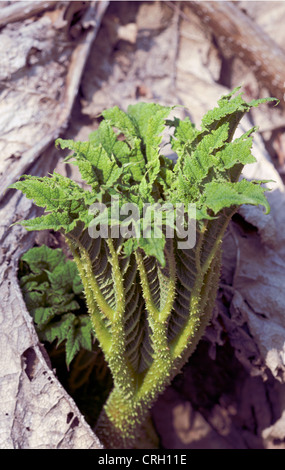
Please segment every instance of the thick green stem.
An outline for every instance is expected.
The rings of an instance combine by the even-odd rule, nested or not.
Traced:
[[[182,367],[193,352],[209,321],[214,304],[219,280],[221,240],[231,214],[224,214],[214,230],[210,222],[206,224],[200,235],[196,248],[196,278],[191,291],[189,317],[176,338],[170,344],[168,338],[168,325],[175,299],[176,275],[175,260],[172,251],[167,253],[168,267],[168,276],[159,270],[159,278],[167,295],[161,298],[160,304],[154,302],[143,257],[139,250],[135,253],[147,314],[147,320],[151,330],[151,340],[153,351],[151,365],[141,374],[140,379],[127,360],[124,324],[125,304],[125,297],[123,277],[120,269],[118,255],[111,239],[107,241],[112,269],[116,305],[112,310],[103,298],[92,272],[92,267],[86,251],[80,250],[80,255],[73,253],[82,276],[91,318],[98,337],[102,336],[102,348],[113,376],[114,388],[105,405],[98,422],[96,432],[104,445],[110,448],[135,448],[139,439],[143,439],[143,425],[153,404]],[[102,318],[103,314],[108,319],[112,319],[107,329]],[[207,253],[203,258],[200,252]],[[205,240],[209,243],[205,247]],[[108,335],[107,345],[105,339]]]
[[[207,274],[207,281],[211,287],[209,288],[208,292],[204,292],[208,299],[207,309],[202,317],[198,314],[200,310],[199,305],[204,299],[197,303],[197,307],[196,311],[190,314],[193,318],[193,327],[191,332],[184,339],[184,348],[181,347],[181,351],[178,357],[173,354],[165,341],[165,325],[158,323],[154,326],[154,331],[157,343],[157,355],[154,359],[152,364],[147,372],[141,385],[135,392],[127,397],[125,393],[117,387],[115,387],[108,400],[100,417],[96,430],[98,436],[104,445],[108,448],[120,448],[125,449],[138,447],[139,441],[144,439],[143,430],[143,425],[148,416],[150,409],[157,399],[159,395],[163,392],[194,350],[203,333],[209,321],[215,300],[219,276],[220,258],[218,255]]]
[[[182,368],[194,351],[203,335],[207,326],[210,321],[216,298],[220,275],[221,259],[221,249],[216,254],[211,266],[204,279],[204,284],[201,288],[200,295],[200,300],[198,303],[196,297],[193,301],[194,306],[193,310],[190,310],[189,321],[186,328],[183,330],[183,334],[179,338],[180,341],[171,346],[172,354],[174,359],[173,376]]]
[[[68,244],[73,255],[74,260],[76,264],[83,284],[86,300],[86,302],[88,309],[92,325],[95,332],[100,345],[105,355],[108,354],[109,349],[111,346],[111,335],[104,322],[94,295],[94,292],[91,285],[90,285],[88,272],[86,272],[86,260],[84,264],[79,254],[71,241],[67,239]]]
[[[204,331],[210,318],[216,295],[218,285],[220,262],[220,249],[216,255],[207,272],[197,280],[196,289],[203,296],[197,295],[192,296],[189,320],[185,329],[184,334],[180,336],[175,348],[170,348],[167,339],[167,321],[159,321],[159,316],[155,308],[150,319],[153,343],[155,347],[152,364],[147,371],[139,387],[126,397],[126,393],[119,387],[115,387],[106,404],[100,417],[96,431],[99,437],[106,446],[112,448],[134,448],[138,440],[143,439],[142,426],[152,406],[157,399],[184,364],[196,346]],[[140,270],[143,282],[147,282],[142,264]],[[207,297],[207,308],[205,308],[205,297]],[[139,264],[143,260],[138,256]],[[201,316],[202,303],[204,312]],[[146,288],[147,295],[151,293]]]
[[[139,438],[143,423],[147,417],[149,412],[149,408],[143,405],[142,401],[137,401],[135,396],[126,398],[125,394],[120,389],[115,387],[111,393],[98,420],[95,432],[103,444],[106,448],[129,449],[134,448],[136,442]]]

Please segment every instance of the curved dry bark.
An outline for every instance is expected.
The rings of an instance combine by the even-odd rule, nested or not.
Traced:
[[[50,367],[48,358],[40,343],[22,297],[17,278],[17,268],[19,256],[33,245],[34,235],[12,224],[21,218],[34,216],[36,211],[31,202],[15,191],[7,190],[7,186],[26,172],[41,175],[53,171],[59,157],[53,149],[54,140],[67,125],[90,48],[108,2],[36,2],[38,10],[32,8],[19,10],[16,3],[3,9],[0,18],[10,21],[0,32],[2,62],[1,83],[2,94],[0,123],[1,133],[0,143],[1,149],[0,178],[1,197],[0,204],[0,353],[0,449],[34,448],[102,448],[101,444],[84,419],[74,402],[61,385]],[[9,43],[14,49],[8,54]],[[74,24],[75,13],[79,20]]]
[[[58,381],[40,344],[30,316],[24,303],[17,279],[17,262],[20,254],[30,248],[33,242],[33,235],[26,235],[18,226],[7,232],[2,230],[1,245],[0,292],[1,299],[0,314],[0,417],[0,449],[11,448],[100,448],[101,444],[85,421],[74,402]],[[1,221],[9,224],[12,220],[15,211],[20,210],[23,217],[31,213],[31,204],[15,193],[9,200],[1,212]]]

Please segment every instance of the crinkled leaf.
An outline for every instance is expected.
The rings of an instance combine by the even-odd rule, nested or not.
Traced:
[[[252,141],[252,137],[249,137],[251,133],[255,130],[255,127],[239,138],[229,143],[225,146],[226,147],[215,154],[217,161],[216,167],[222,170],[227,170],[231,168],[238,163],[244,164],[242,165],[253,163],[256,161],[255,157],[251,153]]]
[[[243,165],[255,161],[250,151],[252,142],[252,130],[232,142],[234,132],[243,114],[259,104],[275,100],[272,98],[245,102],[237,88],[218,101],[218,106],[206,114],[202,121],[201,130],[197,130],[188,118],[167,120],[171,108],[152,103],[138,103],[129,107],[126,113],[116,106],[101,113],[104,119],[97,130],[92,133],[88,142],[79,142],[57,139],[62,148],[68,148],[74,152],[72,156],[86,183],[91,184],[91,191],[85,190],[75,183],[56,174],[48,178],[28,177],[12,186],[21,190],[49,213],[30,221],[23,221],[22,224],[29,230],[53,229],[62,231],[78,239],[78,232],[82,226],[86,228],[90,223],[94,224],[93,216],[88,209],[93,202],[100,201],[110,203],[110,197],[116,194],[121,197],[121,202],[131,202],[137,204],[142,221],[144,204],[165,201],[176,203],[197,203],[197,219],[211,219],[213,207],[220,207],[224,203],[226,208],[231,200],[240,202],[240,195],[234,198],[232,193],[236,191],[237,187],[228,192],[229,198],[221,197],[218,203],[208,184],[223,184],[227,187],[233,182],[237,181]],[[178,160],[175,166],[159,153],[163,130],[167,126],[174,127],[174,135],[170,139],[173,149],[178,155]],[[149,242],[144,243],[146,249],[162,260],[161,250],[164,241],[163,236],[156,251]],[[248,192],[244,200],[251,200]],[[210,200],[209,194],[213,195],[213,203]],[[125,246],[131,248],[131,241]]]
[[[59,206],[59,201],[63,199],[63,192],[60,186],[54,185],[54,179],[47,177],[39,178],[33,177],[29,175],[25,175],[22,177],[26,179],[16,182],[9,187],[17,189],[21,191],[25,194],[28,199],[32,199],[35,203],[38,206],[46,208],[46,210],[57,210]]]
[[[24,220],[19,223],[23,226],[29,231],[42,230],[57,230],[63,229],[67,233],[74,229],[78,221],[77,219],[71,220],[69,215],[65,213],[52,213],[35,218],[34,219]]]
[[[79,318],[81,319],[76,318],[71,325],[67,332],[66,343],[66,362],[68,367],[77,353],[82,347],[88,350],[92,350],[92,339],[91,332],[92,330],[90,320],[88,316],[83,316]]]
[[[67,359],[67,365],[72,360],[79,348],[91,349],[93,335],[90,320],[87,314],[82,313],[82,295],[83,286],[74,261],[67,260],[61,249],[52,249],[44,245],[40,247],[35,247],[31,249],[22,256],[21,262],[26,274],[20,278],[20,283],[25,301],[28,309],[33,318],[41,340],[51,342],[55,341],[59,344],[65,341],[68,346]],[[73,349],[71,343],[73,337],[76,338],[76,344]]]
[[[43,325],[47,323],[53,318],[57,315],[62,315],[60,314],[66,313],[80,309],[79,308],[79,304],[74,300],[67,304],[62,303],[62,304],[57,305],[53,305],[48,307],[40,307],[33,309],[33,314],[34,320],[37,325]]]
[[[224,124],[218,127],[218,129],[214,130],[203,138],[198,144],[196,148],[191,155],[186,157],[185,160],[184,170],[183,174],[191,181],[200,182],[206,177],[210,168],[214,167],[215,161],[212,155],[214,150],[221,148],[224,144],[228,137],[228,130],[229,128],[228,123],[224,123]]]
[[[76,265],[73,261],[69,260],[65,261],[66,262],[61,265],[56,266],[51,272],[47,273],[52,288],[57,288],[63,287],[66,289],[71,289],[73,285],[74,281],[78,282],[75,278],[80,279]]]
[[[77,165],[84,181],[91,185],[94,184],[104,185],[105,187],[109,187],[116,182],[123,172],[123,168],[118,166],[115,159],[112,156],[112,154],[108,154],[104,147],[101,143],[95,145],[91,142],[76,142],[69,140],[58,139],[57,142],[63,149],[68,148],[75,152],[72,156],[75,160],[74,164]]]
[[[52,271],[60,264],[65,260],[65,255],[61,249],[51,249],[45,245],[38,247],[32,248],[25,253],[23,255],[21,259],[28,264],[30,270],[34,273],[40,273],[44,270]]]
[[[58,344],[59,344],[66,340],[69,331],[72,327],[76,317],[73,313],[68,313],[63,315],[56,321],[50,323],[40,330],[41,332],[42,339],[51,343],[56,340]]]
[[[264,194],[268,189],[263,187],[258,184],[243,179],[242,181],[234,183],[228,182],[212,182],[205,185],[204,194],[205,202],[206,206],[212,210],[216,214],[224,208],[234,206],[239,206],[245,204],[256,205],[260,205],[264,206],[266,210],[267,215],[270,211],[270,206]]]

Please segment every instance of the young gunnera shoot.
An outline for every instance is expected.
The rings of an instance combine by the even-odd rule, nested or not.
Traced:
[[[129,106],[126,113],[116,106],[103,112],[103,120],[87,142],[57,139],[57,144],[73,153],[65,160],[77,166],[85,183],[84,187],[57,173],[44,177],[25,176],[11,186],[21,191],[37,205],[46,209],[43,216],[20,222],[29,231],[51,229],[62,232],[65,236],[76,264],[82,283],[90,321],[84,318],[83,328],[90,326],[103,352],[113,377],[113,387],[97,422],[96,433],[107,448],[135,448],[145,421],[154,402],[186,362],[196,346],[210,319],[217,292],[221,262],[221,241],[231,217],[242,204],[263,205],[267,214],[270,210],[262,182],[240,179],[243,166],[256,161],[251,151],[254,128],[234,139],[235,130],[244,114],[260,104],[276,100],[272,98],[255,100],[247,104],[238,89],[218,100],[218,106],[205,114],[199,130],[189,119],[168,118],[172,108],[153,103],[139,103]],[[178,158],[175,162],[164,156],[161,147],[162,133],[166,127],[169,131],[169,141]],[[71,317],[64,317],[66,323],[73,321]],[[91,335],[84,335],[89,345]]]

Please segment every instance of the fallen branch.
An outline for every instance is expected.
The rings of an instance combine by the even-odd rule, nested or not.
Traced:
[[[285,58],[285,53],[255,22],[231,2],[214,1],[190,1],[186,3],[191,7],[193,11],[210,30],[217,39],[221,48],[224,49],[227,55],[231,52],[232,56],[236,55],[245,63],[247,64],[254,73],[261,84],[269,90],[271,94],[281,100],[280,105],[284,106]]]
[[[58,2],[52,1],[22,1],[20,2],[13,2],[12,4],[1,9],[0,16],[0,27],[6,26],[7,24],[15,22],[22,21],[30,17],[38,14],[46,10],[55,8]]]

